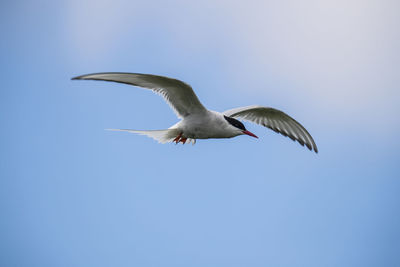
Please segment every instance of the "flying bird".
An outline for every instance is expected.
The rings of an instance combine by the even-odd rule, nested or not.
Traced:
[[[71,79],[74,80],[98,80],[122,83],[149,89],[163,97],[181,120],[177,123],[169,128],[164,130],[155,130],[143,131],[127,129],[109,129],[109,130],[130,132],[149,136],[161,143],[173,142],[186,144],[186,142],[195,144],[196,139],[223,138],[230,138],[242,135],[247,135],[252,137],[259,138],[256,135],[246,129],[244,125],[238,119],[252,122],[269,128],[276,132],[288,137],[306,147],[318,153],[317,147],[312,137],[302,125],[285,113],[279,110],[273,108],[256,105],[236,108],[225,111],[221,113],[209,110],[203,106],[194,92],[191,86],[179,80],[167,77],[149,74],[129,73],[121,73],[111,72],[109,73],[97,73],[78,76]]]

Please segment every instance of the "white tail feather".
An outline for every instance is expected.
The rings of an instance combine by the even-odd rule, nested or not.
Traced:
[[[165,143],[171,142],[179,135],[179,131],[176,129],[156,130],[151,130],[145,131],[126,129],[107,129],[105,130],[116,131],[120,131],[134,133],[142,135],[145,135],[154,139],[160,143],[164,144]]]

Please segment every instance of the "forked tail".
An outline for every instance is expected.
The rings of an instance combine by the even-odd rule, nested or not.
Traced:
[[[178,129],[172,128],[173,129],[159,130],[153,130],[143,131],[139,130],[123,129],[107,129],[105,130],[114,131],[120,131],[134,133],[142,135],[145,135],[154,139],[160,143],[165,144],[163,143],[173,142],[177,137],[177,136],[181,135],[180,131]],[[195,139],[187,139],[187,143],[191,142],[195,145]]]

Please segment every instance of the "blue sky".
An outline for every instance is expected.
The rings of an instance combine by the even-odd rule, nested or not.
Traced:
[[[400,234],[400,166],[399,71],[400,66],[398,16],[398,1],[250,1],[245,3],[237,1],[73,1],[2,1],[1,6],[1,103],[0,232],[0,266],[296,266],[400,266]],[[107,132],[104,128],[165,129],[177,122],[177,118],[161,98],[145,90],[120,84],[86,81],[70,81],[71,77],[82,74],[108,71],[151,73],[178,78],[192,85],[203,104],[211,109],[220,111],[239,106],[258,104],[282,109],[303,124],[316,140],[320,153],[315,154],[288,139],[264,128],[246,123],[246,127],[261,138],[257,139],[242,136],[232,139],[198,141],[196,145],[161,145],[149,138],[125,133]]]

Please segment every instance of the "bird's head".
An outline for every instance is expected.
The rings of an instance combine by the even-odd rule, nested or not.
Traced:
[[[246,130],[245,126],[241,122],[236,119],[224,115],[225,120],[233,127],[233,130],[237,131],[238,135],[245,134],[253,137],[258,138],[257,136],[249,131]]]

